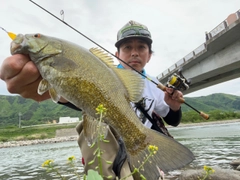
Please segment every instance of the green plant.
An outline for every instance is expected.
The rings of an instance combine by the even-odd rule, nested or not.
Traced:
[[[204,173],[203,178],[199,178],[199,180],[206,180],[209,176],[215,172],[216,171],[212,168],[208,166],[204,166],[203,169],[204,169]]]
[[[103,180],[104,174],[103,176],[102,165],[102,160],[110,164],[113,162],[102,159],[102,154],[105,153],[101,150],[100,146],[100,142],[102,141],[106,143],[110,143],[107,141],[102,133],[101,129],[101,125],[103,118],[107,111],[107,109],[101,104],[96,108],[97,114],[100,114],[99,123],[97,127],[97,137],[98,135],[96,142],[91,145],[91,148],[97,145],[97,147],[93,155],[94,155],[93,160],[88,163],[89,165],[93,163],[97,158],[98,160],[98,166],[93,170],[94,169],[89,169],[87,175],[85,174],[83,175],[83,179],[86,180],[93,180],[91,179],[98,180]],[[144,165],[149,161],[150,157],[154,156],[158,150],[158,147],[154,145],[149,145],[148,148],[149,153],[141,163],[139,167],[135,167],[132,173],[120,179],[120,180],[124,180],[136,173],[139,173],[142,180],[146,180],[146,179],[143,174],[140,173],[140,170],[143,169]],[[42,167],[47,168],[47,172],[51,171],[56,173],[62,180],[64,180],[64,178],[61,174],[59,170],[55,167],[53,163],[55,161],[51,160],[46,160],[42,165]],[[76,170],[76,167],[74,162],[75,158],[74,156],[69,156],[68,161],[70,166],[74,171],[75,176],[80,179],[81,177]],[[107,178],[111,178],[110,176],[108,177],[104,177]],[[98,171],[95,170],[97,169]]]
[[[97,128],[97,138],[96,142],[92,144],[90,148],[93,148],[96,144],[97,146],[97,147],[93,155],[95,155],[94,156],[93,160],[88,163],[89,165],[93,164],[96,159],[98,159],[98,166],[94,168],[99,170],[98,171],[100,174],[94,172],[95,176],[101,179],[103,177],[104,177],[102,166],[102,160],[109,164],[112,164],[113,162],[103,159],[102,158],[102,154],[105,153],[101,150],[100,146],[100,142],[109,143],[109,141],[105,139],[105,137],[101,130],[102,130],[102,128],[101,124],[106,113],[107,109],[101,104],[96,108],[96,114],[100,114],[98,115],[100,116]],[[86,179],[90,179],[89,176],[93,176],[93,171],[88,171],[88,176],[87,174]],[[112,178],[111,176],[107,176],[109,177],[105,177],[108,179]]]
[[[53,171],[54,172],[63,180],[64,180],[64,178],[59,171],[58,168],[57,169],[54,165],[54,161],[50,159],[48,160],[46,160],[42,165],[43,168],[46,168],[47,172]]]

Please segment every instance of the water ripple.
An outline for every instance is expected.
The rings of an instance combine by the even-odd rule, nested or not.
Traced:
[[[1,161],[0,172],[0,179],[8,180],[31,179],[37,179],[41,180],[50,179],[59,179],[55,173],[48,173],[40,166],[46,159],[53,159],[54,161],[61,170],[61,174],[68,179],[75,179],[72,169],[66,164],[68,157],[74,155],[76,158],[76,166],[78,167],[77,172],[83,172],[83,167],[81,163],[81,154],[77,142],[70,141],[72,142],[55,143],[51,144],[43,144],[28,146],[5,148],[0,149],[0,157]],[[240,123],[236,124],[219,125],[198,127],[180,128],[172,128],[169,130],[176,140],[188,147],[195,155],[196,159],[186,167],[199,167],[205,165],[212,166],[216,165],[225,168],[229,169],[232,167],[228,164],[233,160],[239,158],[240,150]],[[176,173],[180,173],[177,170]]]

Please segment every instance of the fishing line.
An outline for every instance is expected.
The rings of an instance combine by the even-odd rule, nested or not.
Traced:
[[[61,15],[63,15],[63,19],[58,18],[58,17],[49,11],[38,4],[31,0],[28,0],[43,10],[69,27],[73,30],[87,39],[105,51],[111,55],[116,58],[129,67],[142,76],[150,81],[156,85],[157,85],[157,87],[163,91],[166,91],[166,86],[165,86],[159,82],[159,83],[156,82],[149,78],[149,77],[138,71],[130,65],[112,53],[96,42],[89,38],[89,37],[82,33],[78,30],[73,27],[66,22],[64,20],[64,13],[65,12],[61,11]],[[179,98],[178,101],[185,104],[200,114],[204,119],[208,119],[209,117],[208,115],[204,113],[199,111],[188,104],[187,104],[183,98]]]
[[[59,18],[55,15],[53,14],[49,11],[44,8],[33,1],[32,0],[28,0],[33,3],[37,6],[42,9],[46,12],[60,21],[72,29],[76,32],[78,33],[96,45],[105,51],[119,60],[129,67],[133,69],[135,71],[144,77],[148,79],[154,83],[154,84],[158,85],[159,84],[155,82],[148,77],[142,73],[138,71],[130,65],[125,62],[112,53],[96,42],[89,38],[89,37],[82,33],[78,30],[73,27],[63,20]],[[61,14],[62,16],[62,12],[63,12],[61,9]]]
[[[2,27],[0,27],[1,29],[7,33],[9,33]]]

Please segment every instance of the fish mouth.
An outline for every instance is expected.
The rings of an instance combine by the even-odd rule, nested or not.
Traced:
[[[25,48],[23,48],[25,44],[24,39],[24,35],[20,34],[18,35],[17,36],[11,43],[10,48],[10,50],[12,55],[19,53],[23,53],[23,49]]]
[[[23,45],[19,44],[12,42],[11,45],[11,53],[12,55],[17,53],[18,49],[21,49],[23,47],[21,46]]]
[[[31,40],[27,35],[19,34],[18,34],[16,38],[11,42],[10,49],[12,55],[17,54],[23,54],[28,55],[32,54],[31,56],[33,60],[34,59],[35,59],[39,61],[50,56],[51,55],[45,55],[40,58],[39,57],[35,58],[33,57],[35,56],[34,54],[37,54],[43,50],[47,45],[48,44],[43,45],[42,47],[36,48],[31,48],[31,43],[28,42]]]

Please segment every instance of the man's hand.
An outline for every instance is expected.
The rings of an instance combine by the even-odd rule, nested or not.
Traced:
[[[165,101],[173,111],[176,111],[180,109],[181,104],[178,100],[179,98],[183,98],[183,95],[181,91],[175,90],[172,88],[168,88],[166,87],[165,95],[164,99]]]
[[[49,93],[47,92],[42,95],[37,94],[37,90],[39,83],[42,79],[42,78],[37,68],[32,61],[30,61],[29,57],[25,55],[20,54],[16,54],[7,58],[4,60],[0,69],[0,78],[4,81],[6,82],[7,88],[10,93],[18,94],[25,98],[29,98],[39,102],[50,98]]]

